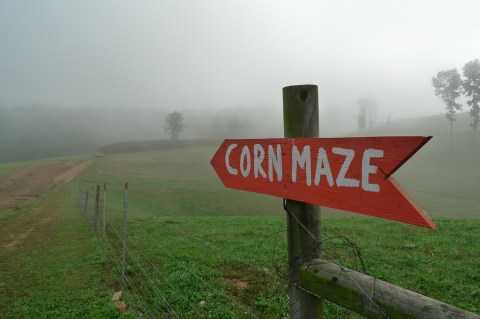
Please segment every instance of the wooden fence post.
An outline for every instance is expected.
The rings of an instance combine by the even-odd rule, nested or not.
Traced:
[[[296,201],[286,200],[287,220],[289,283],[288,291],[289,299],[289,310],[291,319],[318,319],[323,318],[323,301],[302,289],[302,281],[300,275],[300,269],[303,264],[321,256],[320,211],[318,206]],[[283,100],[284,134],[285,138],[314,137],[319,137],[318,90],[317,85],[300,85],[283,87]]]
[[[106,221],[106,210],[107,192],[107,185],[108,184],[104,183],[103,192],[103,224],[102,222],[103,230],[103,237],[105,237]]]
[[[310,262],[302,267],[301,271],[304,286],[309,290],[342,307],[368,318],[382,319],[386,318],[395,319],[480,319],[480,316],[422,295],[355,271],[347,269],[336,264],[318,259]]]
[[[95,204],[94,219],[95,229],[98,230],[99,226],[99,208],[100,190],[100,185],[97,185],[96,190]]]
[[[89,204],[89,191],[86,191],[85,202],[85,207],[84,212],[86,216],[88,216]]]

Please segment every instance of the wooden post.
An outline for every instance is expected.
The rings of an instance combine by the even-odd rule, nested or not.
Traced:
[[[85,207],[84,212],[86,216],[88,216],[89,204],[89,193],[90,192],[86,191],[85,202]]]
[[[291,319],[314,319],[323,318],[323,301],[303,290],[300,268],[304,264],[321,256],[320,237],[320,210],[318,206],[296,201],[288,200],[285,205],[288,212],[287,220],[289,283],[288,293],[289,297],[289,310]],[[317,85],[300,85],[283,87],[283,100],[284,134],[285,138],[312,137],[319,137],[318,90]]]
[[[80,181],[81,180],[77,179],[77,198],[79,207],[81,210],[82,204],[82,194],[80,186]]]
[[[106,209],[107,191],[107,185],[108,184],[104,183],[104,187],[103,192],[104,192],[103,201],[103,237],[105,237],[106,221]]]
[[[96,230],[97,229],[98,231],[99,225],[99,207],[100,189],[100,185],[97,185],[96,189],[95,206],[94,225]]]
[[[352,270],[347,269],[336,264],[317,259],[301,268],[302,276],[306,289],[313,292],[338,305],[368,318],[382,319],[386,318],[395,319],[428,319],[432,318],[439,319],[480,319],[480,316],[419,294]]]

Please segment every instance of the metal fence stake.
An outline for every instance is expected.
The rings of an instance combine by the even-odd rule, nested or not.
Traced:
[[[127,238],[126,229],[127,211],[128,203],[128,183],[124,183],[124,202],[123,223],[123,235],[122,256],[122,274],[121,276],[122,290],[125,290],[126,277],[126,242]]]

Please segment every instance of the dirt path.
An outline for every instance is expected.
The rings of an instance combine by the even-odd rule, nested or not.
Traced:
[[[0,228],[4,231],[5,238],[0,241],[4,243],[0,248],[0,253],[14,249],[17,246],[32,234],[36,230],[47,224],[49,224],[59,217],[59,211],[45,210],[42,204],[42,207],[34,208],[7,221],[7,223]],[[4,236],[0,235],[0,239]]]
[[[49,197],[54,196],[48,194],[46,199],[40,203],[40,207],[36,206],[32,208],[21,207],[25,202],[39,196],[42,192],[56,184],[61,183],[68,183],[83,170],[94,162],[89,161],[78,164],[71,161],[52,161],[54,162],[32,163],[27,166],[21,166],[10,171],[0,176],[0,210],[9,208],[18,211],[15,215],[5,220],[0,220],[0,253],[12,250],[28,238],[33,232],[57,219],[60,212],[45,210],[43,207],[45,203],[51,200]]]
[[[39,198],[23,205],[15,215],[9,218],[0,219],[0,246],[0,318],[5,319],[30,318],[116,318],[120,315],[110,302],[111,294],[119,288],[116,276],[111,277],[109,268],[101,262],[96,236],[90,229],[90,223],[78,210],[74,199],[76,191],[71,185],[60,182],[41,194]]]
[[[68,183],[84,169],[94,162],[89,161],[78,164],[73,161],[49,161],[47,162],[32,162],[21,165],[0,175],[0,211],[10,208],[12,209],[20,206],[25,202],[40,195],[40,193],[57,183],[62,182]]]
[[[76,166],[61,174],[56,176],[54,179],[55,183],[62,182],[68,183],[69,182],[74,178],[82,171],[94,162],[91,159],[90,161],[84,162]]]
[[[29,228],[22,233],[18,234],[17,235],[12,241],[8,242],[3,246],[5,250],[9,250],[14,248],[23,240],[30,235],[34,228],[32,227],[33,228]]]

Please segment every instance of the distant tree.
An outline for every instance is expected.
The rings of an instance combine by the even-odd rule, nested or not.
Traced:
[[[360,130],[364,130],[366,128],[367,120],[367,115],[368,99],[364,97],[362,97],[357,101],[358,107],[359,105],[358,125]]]
[[[368,112],[369,126],[371,127],[375,125],[376,124],[378,109],[378,102],[377,100],[373,98],[369,98],[369,104],[367,112]]]
[[[180,135],[180,134],[184,129],[183,116],[180,112],[176,111],[173,112],[168,114],[165,120],[166,122],[165,131],[171,138],[172,139],[178,139]]]
[[[461,96],[462,92],[462,80],[458,71],[455,67],[454,69],[443,71],[438,72],[436,76],[432,77],[432,83],[435,89],[435,95],[442,99],[446,106],[446,111],[445,115],[450,122],[450,146],[452,149],[453,143],[453,125],[456,120],[456,111],[460,110],[462,107],[461,103],[456,102],[457,98]]]
[[[241,121],[236,118],[232,119],[228,120],[226,124],[227,136],[229,137],[236,138],[245,137],[249,134],[248,125],[246,121]]]
[[[372,98],[366,97],[361,97],[357,102],[359,109],[358,121],[359,129],[362,130],[367,127],[367,119],[369,126],[373,126],[376,121],[378,108],[378,104],[376,100]]]
[[[472,121],[471,125],[473,129],[473,148],[475,145],[475,134],[479,127],[480,121],[480,105],[479,107],[480,99],[480,62],[479,58],[474,60],[466,63],[463,69],[463,73],[465,78],[463,82],[463,87],[465,95],[471,99],[466,101],[470,108],[470,112],[469,112],[472,117]]]
[[[209,134],[208,132],[208,137],[214,138],[217,139],[224,138],[226,134],[226,130],[225,126],[218,118],[214,118],[211,122],[212,123],[208,126]]]

